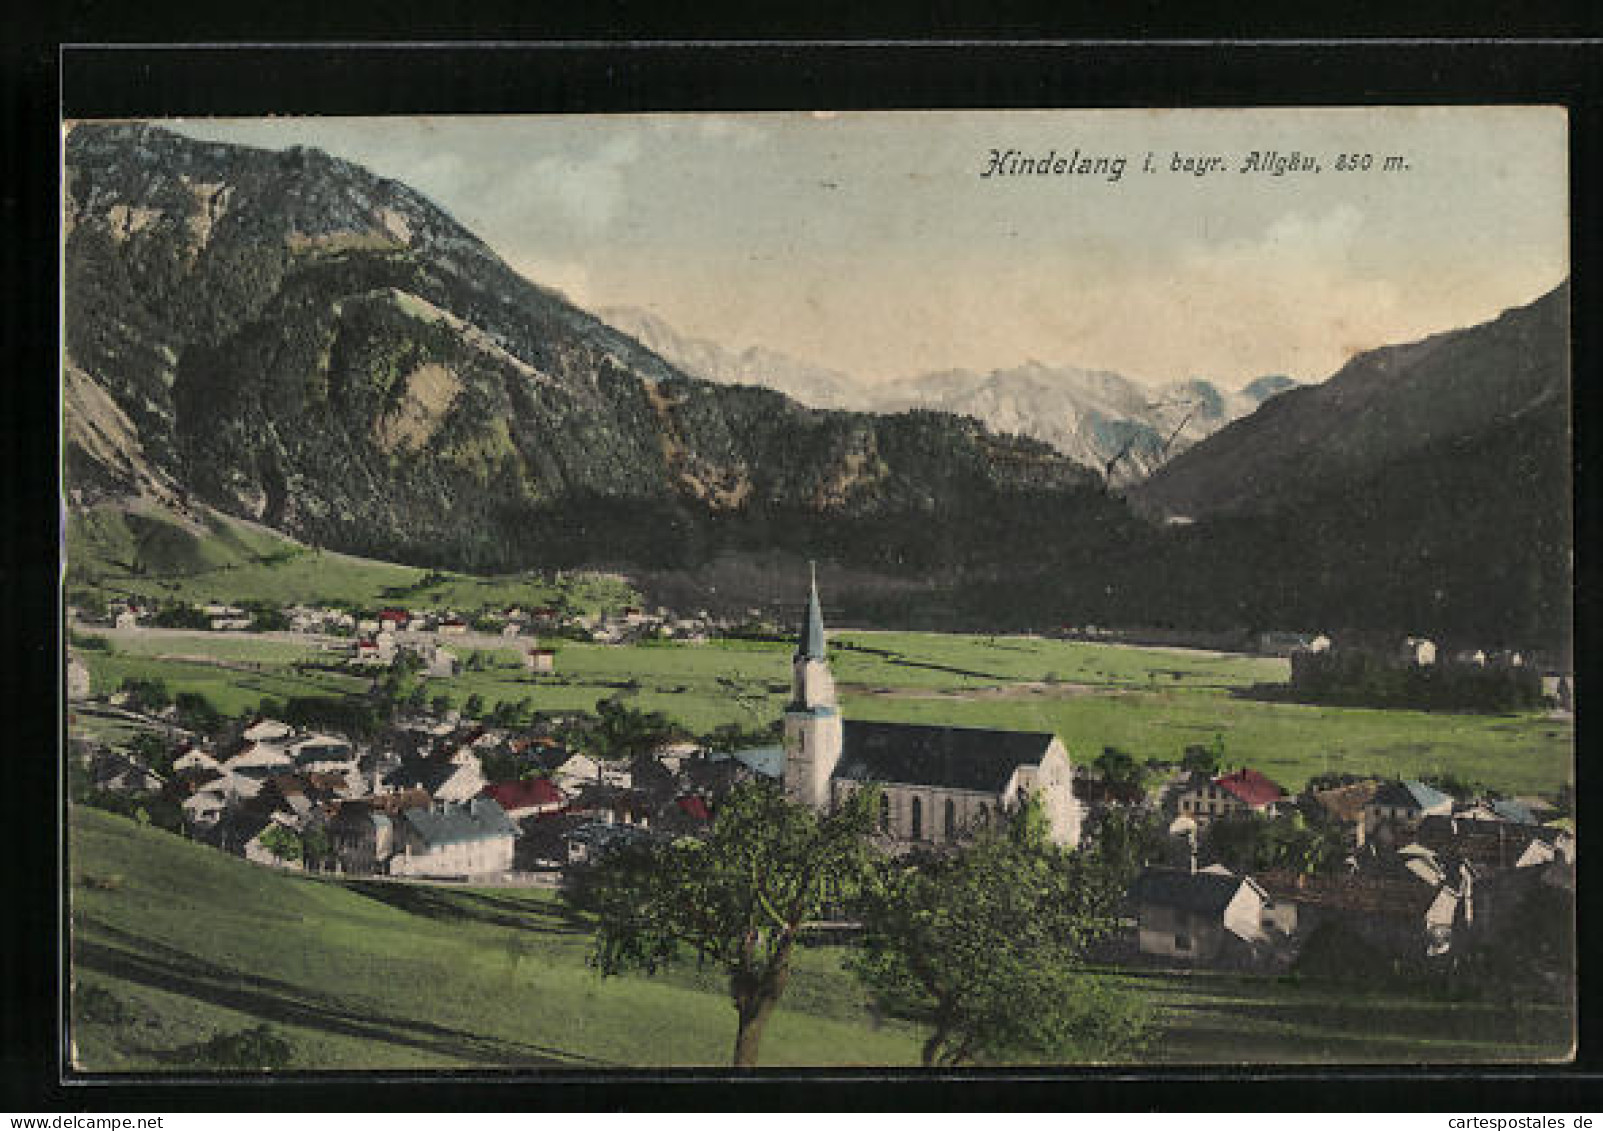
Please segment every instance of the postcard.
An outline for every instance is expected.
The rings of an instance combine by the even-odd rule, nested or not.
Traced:
[[[421,1071],[1246,1065],[1391,1066],[1568,1062],[1576,1035],[1568,120],[1556,106],[790,112],[65,121],[62,148],[62,353],[69,1070],[82,1076]]]

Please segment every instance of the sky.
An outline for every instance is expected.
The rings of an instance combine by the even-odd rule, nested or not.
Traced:
[[[1567,124],[1560,108],[1366,108],[1362,109],[882,112],[198,120],[165,123],[192,136],[274,148],[311,145],[413,186],[478,235],[518,271],[587,307],[638,306],[685,333],[734,349],[763,346],[873,382],[955,367],[984,372],[1031,362],[1107,370],[1153,385],[1200,375],[1233,386],[1270,373],[1322,381],[1355,352],[1485,320],[1552,289],[1568,275]],[[1106,158],[1099,171],[986,176],[994,152],[1041,159]],[[1319,172],[1241,172],[1252,152],[1311,156]],[[1338,154],[1370,154],[1369,170],[1337,171]],[[1199,177],[1184,160],[1213,157],[1223,164]]]

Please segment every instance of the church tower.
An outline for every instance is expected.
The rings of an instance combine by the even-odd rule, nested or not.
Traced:
[[[824,630],[814,571],[807,610],[793,662],[793,693],[784,718],[784,787],[787,798],[825,811],[831,802],[830,781],[843,750],[842,726],[832,678],[827,663]]]

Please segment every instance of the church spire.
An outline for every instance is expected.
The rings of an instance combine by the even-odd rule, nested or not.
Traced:
[[[810,562],[811,580],[809,599],[806,617],[798,644],[797,657],[824,661],[826,655],[823,621],[816,583],[816,565]]]

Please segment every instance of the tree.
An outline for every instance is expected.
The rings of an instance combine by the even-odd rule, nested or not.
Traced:
[[[641,754],[648,753],[683,736],[683,728],[661,712],[648,712],[629,707],[614,697],[597,702],[595,721],[588,726],[585,738],[594,752],[602,757],[614,759],[632,759]]]
[[[831,894],[852,886],[867,869],[877,790],[859,790],[833,814],[823,816],[787,800],[768,782],[737,785],[723,800],[707,840],[686,839],[614,849],[578,876],[566,896],[576,907],[593,912],[598,921],[593,963],[606,975],[637,967],[652,974],[688,951],[725,971],[738,1020],[732,1063],[738,1067],[756,1066],[763,1029],[783,996],[790,977],[792,957],[802,926],[819,915]]]
[[[167,777],[172,771],[172,765],[175,760],[174,753],[169,743],[158,734],[152,731],[140,731],[129,743],[129,753],[158,776]]]
[[[175,697],[174,704],[177,708],[181,722],[190,729],[202,733],[213,733],[221,729],[225,718],[203,695],[193,692],[180,692]]]
[[[1143,869],[1162,857],[1167,841],[1159,819],[1148,813],[1121,807],[1108,807],[1098,816],[1087,840],[1095,846],[1096,857],[1109,872],[1109,880],[1121,890],[1127,890]]]
[[[326,829],[320,825],[314,825],[306,829],[301,838],[304,858],[308,865],[321,866],[331,854],[331,844]]]
[[[129,705],[138,711],[151,712],[157,711],[165,707],[172,701],[164,680],[160,678],[147,679],[131,676],[124,679],[121,689],[126,695]]]
[[[444,715],[451,709],[451,699],[449,694],[441,693],[434,696],[430,701],[430,708],[435,715]]]
[[[1268,819],[1246,814],[1219,818],[1209,822],[1203,844],[1204,855],[1240,873],[1271,870],[1282,870],[1309,874],[1329,870],[1346,855],[1341,833],[1336,827],[1309,824],[1301,813],[1295,812]]]
[[[475,719],[481,718],[484,712],[484,701],[482,695],[473,692],[467,699],[462,709],[463,716]]]
[[[1211,776],[1218,774],[1222,768],[1224,755],[1223,736],[1217,733],[1209,744],[1194,744],[1186,747],[1181,765],[1183,770],[1190,773],[1199,773]]]
[[[1094,760],[1094,764],[1108,787],[1122,787],[1136,789],[1143,787],[1147,770],[1127,752],[1113,746],[1105,746],[1103,752]]]
[[[863,905],[863,947],[851,966],[884,1010],[928,1027],[921,1057],[926,1068],[1073,1056],[1105,1057],[1141,1046],[1147,1026],[1145,1003],[1084,975],[1084,952],[1091,943],[1114,929],[1121,887],[1100,858],[1052,845],[1040,800],[1032,797],[1010,821],[984,831],[957,852],[893,864],[869,891]]]
[[[287,862],[299,861],[303,854],[303,846],[299,837],[283,825],[275,823],[259,834],[258,838],[262,846],[280,860]]]

